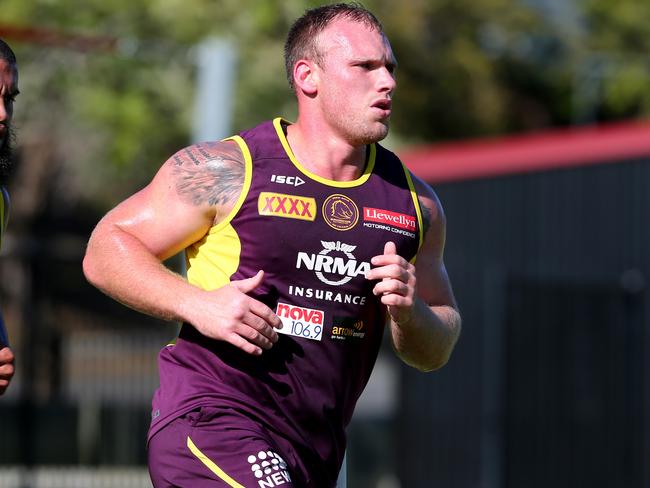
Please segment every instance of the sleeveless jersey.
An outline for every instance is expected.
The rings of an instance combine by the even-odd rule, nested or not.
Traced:
[[[9,194],[4,186],[0,186],[0,246],[1,248],[3,234],[4,234],[8,222],[9,212]]]
[[[2,244],[2,238],[8,222],[9,212],[9,194],[4,186],[0,186],[0,249]],[[4,324],[2,314],[0,310],[0,346],[4,346],[9,344],[6,330]]]
[[[386,318],[385,309],[371,291],[375,284],[364,278],[373,256],[382,254],[386,241],[394,241],[399,254],[412,262],[421,244],[421,212],[409,172],[394,154],[376,144],[369,145],[365,171],[355,182],[331,182],[308,171],[295,158],[285,136],[285,121],[278,117],[230,139],[238,144],[245,158],[245,183],[239,199],[227,219],[211,228],[206,236],[186,250],[188,281],[205,289],[215,289],[232,281],[254,276],[260,269],[265,271],[264,284],[250,295],[268,305],[283,321],[278,342],[260,356],[251,356],[225,342],[208,339],[185,323],[175,343],[164,348],[159,355],[160,386],[154,397],[150,437],[171,420],[200,406],[220,406],[234,409],[313,454],[335,480],[345,451],[345,432],[356,403],[369,378],[381,344]]]

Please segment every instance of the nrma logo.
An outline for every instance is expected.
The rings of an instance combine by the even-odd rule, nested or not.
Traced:
[[[316,276],[323,282],[329,285],[336,286],[340,286],[348,282],[353,278],[359,276],[364,276],[370,269],[370,264],[367,262],[358,262],[352,252],[358,247],[336,241],[332,242],[321,241],[323,248],[318,254],[299,252],[297,256],[296,269],[304,268],[315,272]]]

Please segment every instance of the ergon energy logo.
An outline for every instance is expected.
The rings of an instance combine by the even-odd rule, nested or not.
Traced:
[[[314,221],[316,217],[316,202],[314,198],[268,192],[261,192],[258,198],[258,212],[260,215],[271,216],[302,220]]]
[[[358,262],[352,253],[358,247],[339,242],[341,241],[331,242],[321,241],[323,248],[318,254],[302,252],[298,252],[296,266],[297,270],[302,268],[314,271],[319,280],[329,285],[336,286],[343,285],[358,276],[364,276],[370,269],[370,264],[367,262]]]
[[[416,218],[405,214],[374,208],[364,207],[364,221],[369,221],[394,226],[414,233],[416,229]]]

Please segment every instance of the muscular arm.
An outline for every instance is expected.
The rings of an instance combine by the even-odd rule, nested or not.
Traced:
[[[15,370],[14,363],[14,356],[12,350],[8,347],[0,346],[0,396],[4,394],[10,383],[14,375]]]
[[[381,279],[375,287],[374,292],[387,307],[390,318],[390,331],[392,343],[397,354],[406,363],[423,371],[430,371],[442,367],[448,360],[460,334],[461,320],[443,259],[445,239],[445,219],[441,205],[434,192],[424,182],[414,179],[423,214],[425,238],[414,265],[397,255],[394,244],[387,243],[383,255],[373,258],[373,265],[378,266],[369,273],[369,279]]]
[[[14,363],[14,355],[9,345],[7,334],[1,311],[0,312],[0,395],[3,395],[10,383],[14,375],[15,370]],[[0,217],[0,237],[1,237],[7,225],[9,213],[10,205],[9,195],[7,191],[4,187],[0,186],[0,198],[2,198],[2,217]]]
[[[2,318],[0,314],[0,396],[4,394],[10,383],[14,375],[15,370],[14,363],[14,354],[8,345],[8,341],[6,336],[6,332]]]
[[[228,341],[252,354],[259,354],[277,340],[277,334],[271,329],[280,322],[269,309],[245,294],[260,284],[264,274],[231,284],[214,291],[206,291],[190,284],[182,277],[169,270],[162,262],[203,237],[213,224],[228,214],[241,191],[244,179],[244,160],[236,144],[227,142],[193,145],[177,153],[164,164],[149,185],[120,204],[106,215],[97,225],[90,238],[83,264],[84,273],[89,281],[105,293],[126,305],[142,312],[167,320],[176,320],[190,323],[208,337]]]

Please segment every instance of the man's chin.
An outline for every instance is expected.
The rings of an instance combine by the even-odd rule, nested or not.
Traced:
[[[380,141],[386,138],[388,134],[389,130],[389,124],[387,118],[385,121],[381,121],[376,123],[372,129],[367,136],[366,144],[375,143]]]

